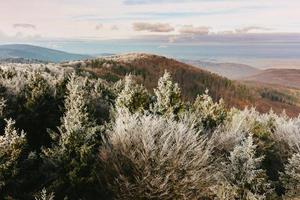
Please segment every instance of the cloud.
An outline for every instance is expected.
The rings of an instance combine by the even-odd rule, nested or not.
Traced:
[[[18,32],[13,35],[9,35],[4,32],[0,30],[0,42],[22,42],[33,41],[37,41],[43,38],[41,35],[37,34],[27,34],[23,32]]]
[[[103,28],[103,24],[99,24],[97,25],[96,25],[95,29],[98,30],[102,29]]]
[[[111,25],[111,30],[116,31],[114,30],[119,30],[119,27],[117,25],[113,25],[112,27]]]
[[[167,23],[146,23],[141,22],[137,23],[134,23],[133,25],[133,29],[136,31],[140,31],[157,32],[169,32],[174,31],[174,27]]]
[[[239,34],[243,34],[248,33],[254,31],[268,31],[272,29],[270,29],[265,27],[253,26],[248,26],[250,27],[238,28],[240,29],[235,29],[235,32]]]
[[[16,28],[31,29],[36,29],[36,26],[32,24],[19,23],[17,24],[13,24],[13,27]]]
[[[193,35],[205,35],[209,34],[211,28],[209,27],[203,26],[195,27],[192,25],[185,25],[178,31],[182,34]]]

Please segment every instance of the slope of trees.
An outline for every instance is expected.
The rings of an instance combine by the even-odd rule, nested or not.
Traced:
[[[267,114],[261,114],[253,108],[241,110],[227,108],[223,100],[214,101],[209,91],[200,94],[192,101],[187,102],[182,97],[182,90],[167,71],[158,81],[157,86],[153,92],[148,90],[142,85],[136,83],[132,74],[116,82],[108,82],[81,71],[49,64],[45,65],[35,64],[7,64],[1,66],[0,83],[0,190],[0,199],[28,199],[44,200],[67,199],[161,199],[246,200],[283,199],[292,200],[300,198],[300,117],[290,118],[284,114],[278,115],[271,111]]]

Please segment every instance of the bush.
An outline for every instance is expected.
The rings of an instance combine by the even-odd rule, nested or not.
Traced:
[[[88,112],[87,105],[88,102],[85,87],[87,86],[87,82],[77,78],[75,74],[72,74],[67,85],[67,95],[65,101],[65,113],[62,119],[62,123],[59,134],[53,133],[53,139],[58,142],[51,148],[44,150],[45,156],[45,169],[49,168],[53,170],[52,174],[47,174],[48,178],[52,183],[47,187],[56,192],[58,198],[68,197],[71,198],[92,198],[96,196],[98,191],[94,189],[97,188],[97,178],[92,176],[95,165],[97,151],[101,137],[100,132],[100,127],[96,126],[93,120],[91,120]]]
[[[7,124],[5,128],[4,135],[0,137],[0,198],[4,198],[1,193],[7,184],[13,181],[13,179],[18,173],[20,168],[19,163],[21,159],[22,151],[24,150],[26,142],[24,132],[18,133],[14,127],[15,123],[13,120],[10,119],[6,121]]]
[[[109,138],[105,147],[101,148],[100,158],[101,162],[109,172],[103,172],[108,183],[111,187],[112,192],[117,199],[194,199],[209,196],[212,183],[209,173],[213,173],[210,168],[211,159],[211,150],[207,140],[199,135],[192,127],[188,126],[183,123],[157,116],[158,117],[139,114],[130,114],[125,111],[119,111],[115,122],[112,129],[108,134]]]
[[[263,157],[256,157],[256,145],[254,145],[252,135],[251,135],[241,141],[241,144],[236,146],[230,154],[227,162],[222,165],[220,178],[222,179],[220,187],[217,191],[218,191],[217,196],[221,199],[231,199],[256,200],[260,200],[267,199],[267,196],[271,193],[270,186],[267,181],[265,172],[261,169]],[[226,190],[222,188],[225,186]]]
[[[181,98],[181,92],[179,87],[177,83],[173,84],[171,76],[166,70],[164,74],[159,80],[158,83],[158,87],[154,91],[156,99],[156,102],[153,107],[153,112],[157,114],[165,115],[170,116],[176,115],[183,110],[183,104]]]
[[[167,72],[159,79],[158,86],[153,93],[149,92],[141,85],[136,84],[131,76],[114,83],[105,81],[82,71],[78,74],[74,74],[75,69],[51,64],[0,64],[0,133],[0,167],[0,199],[54,199],[54,192],[56,199],[180,199],[222,200],[291,199],[299,199],[300,155],[300,118],[289,118],[285,114],[277,115],[272,112],[264,114],[259,113],[253,108],[241,110],[226,108],[223,101],[216,102],[206,93],[200,94],[192,104],[181,99],[181,91],[177,84],[172,82],[171,75]],[[103,65],[102,61],[91,64],[98,68]],[[211,81],[204,78],[205,83]],[[26,134],[17,130],[24,130]]]

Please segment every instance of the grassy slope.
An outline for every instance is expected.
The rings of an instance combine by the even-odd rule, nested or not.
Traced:
[[[176,60],[154,55],[140,54],[129,54],[127,55],[108,57],[104,59],[90,60],[73,64],[82,69],[89,71],[102,78],[113,81],[116,81],[130,73],[136,75],[139,82],[144,84],[150,91],[157,86],[158,78],[167,70],[172,73],[174,79],[181,87],[184,98],[188,100],[193,100],[197,95],[203,93],[207,88],[214,99],[217,100],[222,97],[229,106],[234,106],[240,108],[253,105],[256,106],[260,112],[268,112],[272,106],[274,111],[278,113],[285,109],[290,116],[297,116],[300,112],[300,107],[295,105],[294,97],[290,93],[288,94],[283,91],[276,93],[281,98],[273,98],[272,95],[275,89],[267,87],[258,87],[252,84],[248,85],[244,84],[221,77],[217,75],[190,65],[176,61]],[[266,95],[262,95],[263,91]]]
[[[295,88],[300,89],[300,69],[268,69],[263,71],[262,71],[254,76],[252,76],[245,78],[245,80],[254,81],[263,83],[276,84],[282,85],[287,87],[291,87]]]

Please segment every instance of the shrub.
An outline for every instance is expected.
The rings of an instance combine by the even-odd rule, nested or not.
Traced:
[[[25,136],[24,132],[18,133],[16,129],[14,128],[15,122],[10,119],[5,121],[7,124],[5,128],[4,135],[0,136],[0,198],[1,196],[1,191],[6,184],[12,180],[18,173],[19,168],[18,164],[20,160],[22,151],[23,151],[26,143]]]
[[[225,195],[226,199],[230,199],[227,197],[234,197],[234,199],[249,200],[259,200],[266,199],[268,194],[271,193],[270,186],[267,182],[265,172],[261,168],[261,163],[264,157],[256,157],[256,145],[253,144],[253,139],[251,135],[250,135],[241,142],[241,144],[236,146],[230,154],[229,158],[227,162],[222,170],[221,178],[223,178],[225,183],[222,183],[220,187],[223,188],[226,186],[226,190],[222,190],[218,189],[218,195],[220,199],[225,199],[223,198]]]
[[[97,178],[92,176],[95,165],[95,160],[99,143],[100,141],[99,129],[89,117],[89,113],[87,111],[87,101],[85,93],[86,81],[83,81],[72,74],[67,85],[67,95],[65,101],[65,113],[62,119],[62,124],[60,128],[60,134],[53,134],[53,138],[57,140],[57,144],[50,149],[44,149],[46,165],[53,169],[53,173],[48,177],[52,182],[50,186],[51,189],[56,192],[58,199],[67,196],[70,198],[92,198],[98,190],[92,190],[97,186],[96,179]]]
[[[155,97],[156,97],[156,101],[153,107],[153,112],[162,115],[172,116],[170,115],[176,115],[183,110],[183,104],[181,98],[181,92],[179,87],[177,83],[173,83],[172,80],[170,73],[169,74],[166,70],[164,74],[159,80],[157,89],[154,89]]]
[[[290,199],[295,199],[300,197],[300,153],[295,153],[288,161],[288,162],[285,167],[285,171],[282,175],[282,181],[286,190],[285,193],[285,198]]]
[[[225,107],[225,105],[222,99],[218,102],[214,103],[212,98],[208,95],[208,90],[206,90],[205,94],[203,94],[197,97],[194,103],[190,112],[192,112],[197,117],[197,121],[201,124],[206,131],[210,131],[215,129],[215,128],[223,123],[227,116],[227,111]]]
[[[131,113],[140,112],[144,111],[144,110],[149,108],[150,98],[150,96],[145,88],[141,85],[137,85],[133,79],[134,78],[130,75],[125,77],[125,84],[124,88],[121,92],[116,100],[116,108],[119,109],[128,109]]]
[[[107,180],[116,199],[200,199],[210,195],[211,177],[209,173],[213,173],[210,168],[211,156],[211,151],[206,139],[202,137],[191,127],[181,122],[177,122],[172,119],[167,119],[163,117],[137,114],[130,114],[125,111],[119,111],[115,122],[111,131],[109,131],[107,145],[101,150],[100,159],[102,165],[106,166],[107,171],[102,172],[107,175],[103,180]]]
[[[44,188],[37,196],[36,194],[35,200],[54,200],[54,193],[48,193],[46,189]]]

